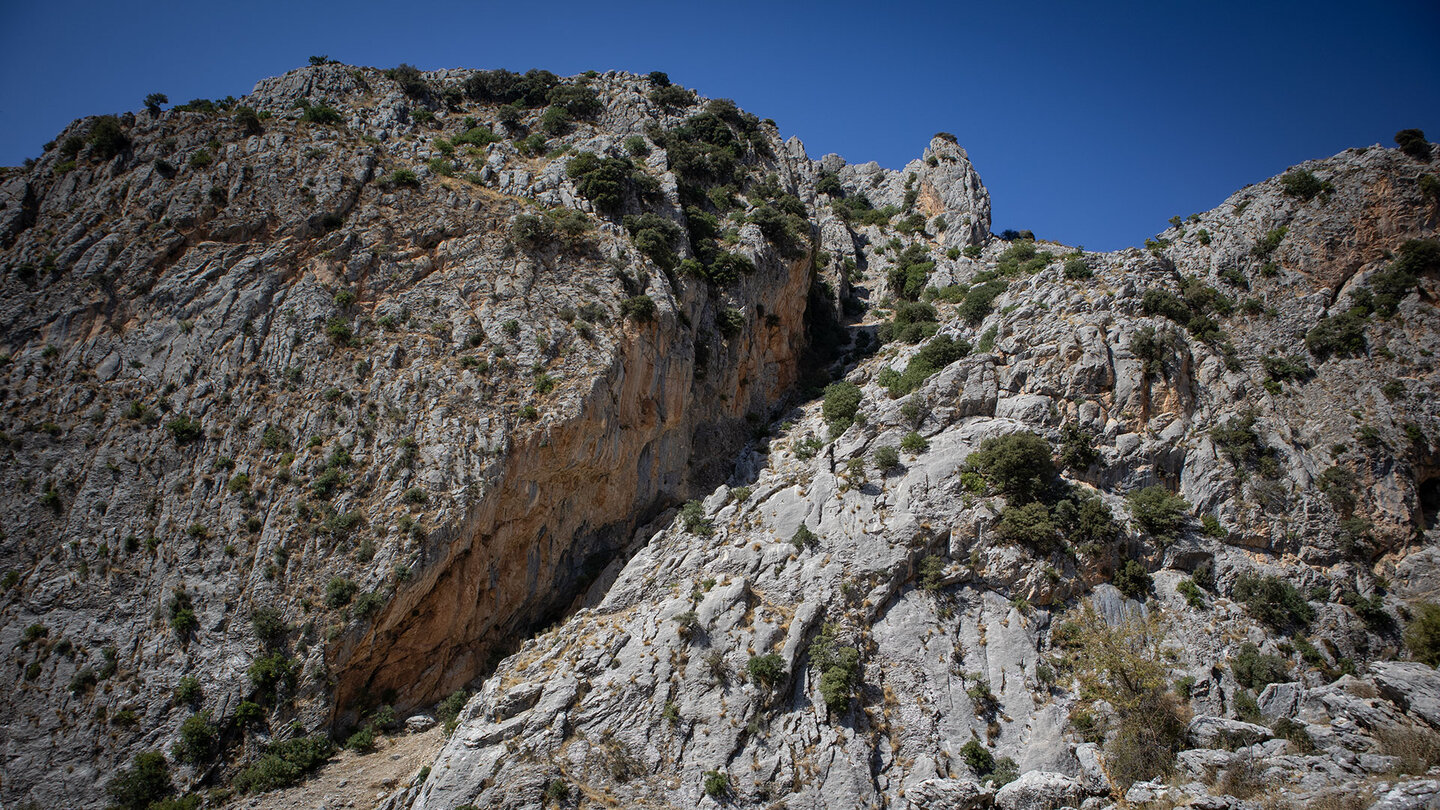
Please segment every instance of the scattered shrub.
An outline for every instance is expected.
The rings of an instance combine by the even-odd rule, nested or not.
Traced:
[[[642,294],[627,298],[621,302],[619,308],[621,317],[628,318],[637,323],[647,323],[653,321],[656,313],[656,305],[654,301],[649,295]]]
[[[241,770],[234,780],[235,789],[243,793],[264,791],[287,787],[297,783],[307,774],[327,762],[332,749],[330,742],[322,733],[309,736],[271,743],[256,763]]]
[[[1133,559],[1127,559],[1115,572],[1112,583],[1123,594],[1129,598],[1143,601],[1152,588],[1153,578],[1144,565]]]
[[[1403,634],[1404,643],[1415,660],[1440,668],[1440,605],[1433,603],[1422,603],[1411,608],[1412,617]]]
[[[751,657],[746,668],[748,674],[755,683],[768,689],[772,689],[778,685],[785,675],[785,668],[783,659],[775,653]]]
[[[881,375],[880,382],[887,386],[891,398],[899,398],[915,390],[928,378],[950,364],[963,358],[969,354],[970,348],[969,344],[962,340],[954,340],[948,335],[938,335],[925,344],[909,361],[904,372],[886,379],[886,375]]]
[[[358,589],[358,585],[352,580],[337,576],[330,579],[327,584],[326,589],[325,603],[329,608],[336,609],[346,606],[350,603]]]
[[[1254,617],[1279,630],[1305,629],[1314,618],[1314,611],[1305,598],[1290,582],[1275,576],[1258,576],[1247,574],[1237,577],[1232,592],[1232,598],[1245,604],[1248,610]]]
[[[812,546],[818,543],[819,538],[803,522],[795,531],[790,540],[791,544],[798,550],[802,549],[806,546]]]
[[[692,500],[685,503],[680,512],[682,524],[687,532],[701,536],[709,536],[713,534],[713,523],[705,515],[703,506],[698,500]]]
[[[210,721],[211,715],[208,710],[190,716],[180,726],[178,739],[171,748],[171,754],[177,761],[187,764],[197,765],[207,762],[213,758],[218,740],[218,730]]]
[[[725,774],[714,770],[703,772],[703,788],[706,795],[717,800],[724,799],[730,792],[729,777]]]
[[[909,453],[916,454],[923,453],[929,449],[929,442],[922,437],[917,431],[911,431],[903,437],[900,448]]]
[[[554,236],[554,225],[548,218],[530,214],[520,214],[513,219],[510,226],[510,234],[513,241],[518,245],[532,249],[542,248],[551,243]]]
[[[1255,644],[1248,642],[1242,645],[1230,661],[1230,667],[1237,682],[1247,688],[1259,690],[1272,683],[1288,681],[1288,665],[1286,660],[1280,657],[1261,653]]]
[[[892,445],[884,445],[876,449],[872,456],[872,461],[877,468],[883,473],[887,473],[900,465],[899,451]]]
[[[158,751],[149,751],[136,754],[131,767],[122,769],[106,784],[105,791],[112,804],[113,810],[145,810],[173,795],[175,791],[168,764],[164,754]]]
[[[188,444],[201,438],[203,434],[202,426],[200,422],[182,414],[165,424],[167,428],[178,445]]]
[[[1173,542],[1189,520],[1190,505],[1180,496],[1172,494],[1162,486],[1155,485],[1131,492],[1127,496],[1127,501],[1132,517],[1140,528],[1162,543]]]
[[[1185,732],[1191,715],[1170,687],[1171,658],[1160,642],[1163,637],[1158,616],[1130,619],[1117,626],[1111,626],[1086,602],[1079,616],[1056,629],[1055,634],[1074,670],[1083,696],[1070,716],[1077,727],[1086,726],[1101,732],[1094,707],[1103,700],[1111,709],[1104,722],[1108,723],[1107,763],[1110,779],[1122,792],[1133,782],[1169,775],[1177,752],[1185,747]]]
[[[985,440],[966,462],[975,471],[983,475],[1013,505],[1021,505],[1049,496],[1056,474],[1050,444],[1033,432],[1023,431]]]
[[[1280,179],[1282,190],[1287,195],[1307,202],[1318,195],[1327,194],[1333,191],[1333,185],[1328,181],[1321,181],[1310,172],[1306,170],[1297,168],[1285,172]]]
[[[173,691],[173,698],[177,704],[194,707],[198,706],[203,699],[203,689],[197,677],[190,676],[183,676],[179,681]]]
[[[125,134],[118,118],[109,115],[97,118],[90,128],[87,138],[91,148],[91,155],[102,160],[108,160],[118,155],[129,147],[129,139]]]
[[[1354,309],[1339,315],[1322,317],[1305,335],[1305,344],[1310,353],[1322,361],[1332,355],[1344,357],[1358,355],[1365,351],[1367,345],[1364,330],[1364,316]]]
[[[859,387],[847,381],[839,381],[825,387],[822,408],[822,416],[829,425],[832,436],[841,434],[852,424],[862,398],[862,393]]]
[[[300,663],[289,658],[280,650],[255,659],[247,670],[247,675],[261,698],[267,701],[275,700],[281,688],[289,690],[294,688],[299,673]]]
[[[1034,501],[1023,505],[1008,504],[1002,511],[1000,520],[996,527],[996,533],[1004,541],[1028,545],[1042,552],[1048,552],[1054,549],[1058,541],[1058,528],[1052,519],[1051,510],[1044,502]]]

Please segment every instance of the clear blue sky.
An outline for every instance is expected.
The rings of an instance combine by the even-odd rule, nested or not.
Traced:
[[[897,167],[917,156],[935,131],[950,131],[965,145],[993,197],[995,230],[1032,228],[1038,236],[1101,250],[1139,244],[1173,216],[1212,208],[1233,191],[1301,161],[1391,139],[1400,128],[1419,127],[1440,141],[1440,2],[1405,2],[957,2],[613,2],[368,2],[124,3],[0,1],[0,165],[17,165],[77,116],[137,109],[144,94],[164,91],[173,101],[246,94],[257,80],[304,64],[312,53],[373,66],[546,68],[566,76],[589,69],[661,70],[708,96],[727,97],[804,141],[812,158],[835,151],[849,160]]]

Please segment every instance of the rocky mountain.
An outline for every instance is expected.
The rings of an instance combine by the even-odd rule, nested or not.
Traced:
[[[1440,346],[1440,188],[1432,146],[1420,135],[1298,166],[1123,252],[1100,254],[990,229],[989,197],[963,149],[943,133],[900,172],[821,157],[725,100],[705,100],[657,75],[378,70],[318,62],[234,98],[76,121],[32,165],[0,175],[3,456],[0,635],[16,684],[0,701],[5,806],[254,806],[323,764],[334,742],[368,751],[376,736],[447,720],[443,752],[381,802],[386,807],[782,807],[1425,806],[1440,796],[1439,422],[1435,352]]]

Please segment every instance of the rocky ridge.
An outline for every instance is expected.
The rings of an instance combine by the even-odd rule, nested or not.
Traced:
[[[1297,167],[1330,188],[1307,197],[1279,178],[1250,187],[1138,249],[1103,255],[989,234],[989,198],[962,148],[943,134],[901,172],[805,156],[803,145],[720,101],[707,104],[656,76],[387,72],[323,64],[267,80],[234,104],[117,118],[119,149],[96,118],[75,122],[33,167],[3,176],[6,492],[0,639],[13,653],[19,688],[3,705],[8,800],[98,802],[97,787],[139,750],[170,750],[183,787],[225,784],[272,740],[375,722],[381,703],[405,714],[488,674],[430,773],[389,800],[391,807],[529,807],[619,802],[627,806],[1020,806],[1195,800],[1256,771],[1313,799],[1363,787],[1380,802],[1432,795],[1386,747],[1395,732],[1426,740],[1435,671],[1394,663],[1410,606],[1434,597],[1436,276],[1427,269],[1390,304],[1374,298],[1406,240],[1433,238],[1438,214],[1416,157],[1376,147]],[[1149,616],[1193,717],[1167,781],[1129,783],[1110,774],[1114,739],[1078,727],[1086,713],[1063,642],[1083,599],[1113,626]],[[1100,542],[1015,543],[1000,493],[968,464],[984,440],[1027,432],[1089,453],[1066,469],[1063,486],[1104,503],[1118,527]],[[1257,619],[1235,588],[1260,573],[1301,588],[1313,614],[1301,639]],[[834,368],[860,392],[851,425],[794,396],[837,351]],[[1126,495],[1158,483],[1184,497],[1186,521],[1165,537],[1134,519]],[[1247,642],[1276,671],[1265,689],[1232,666]],[[578,612],[498,661],[531,628],[561,614],[590,582]],[[196,716],[213,731],[203,756],[176,747]],[[1343,340],[1305,349],[1306,337],[1328,316]],[[1369,297],[1358,349],[1344,315]],[[1237,720],[1295,716],[1305,734]],[[1191,599],[1178,587],[1203,569],[1212,580]],[[590,173],[574,171],[586,152],[609,158]]]

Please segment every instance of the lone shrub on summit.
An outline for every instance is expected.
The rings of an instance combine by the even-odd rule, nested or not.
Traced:
[[[1396,133],[1394,140],[1402,152],[1420,161],[1429,162],[1431,155],[1430,145],[1421,129],[1403,129]]]

